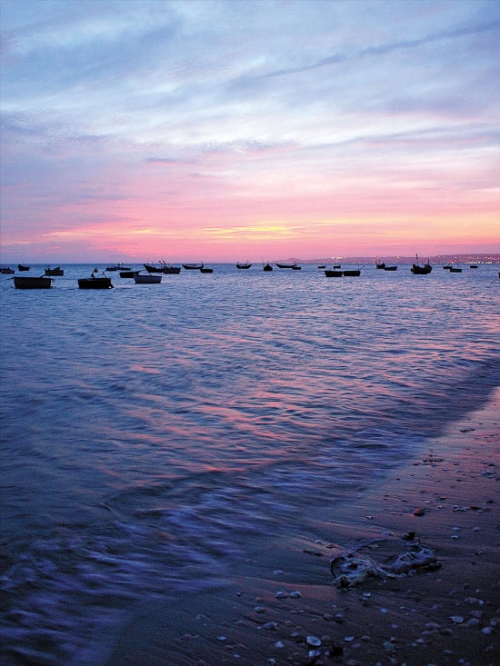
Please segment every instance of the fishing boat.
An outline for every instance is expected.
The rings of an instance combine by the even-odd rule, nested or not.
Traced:
[[[23,264],[18,264],[18,271],[21,272],[29,271],[30,270],[30,266],[22,265]]]
[[[302,267],[300,266],[294,266],[293,265],[292,270],[298,271],[302,270]]]
[[[182,268],[174,266],[165,264],[162,269],[163,274],[180,274]]]
[[[204,263],[202,262],[199,264],[189,264],[191,263],[186,264],[182,264],[183,268],[186,270],[200,270],[204,267]]]
[[[113,288],[111,281],[111,279],[104,274],[102,276],[98,276],[98,270],[97,268],[92,271],[92,275],[88,278],[84,278],[78,279],[78,285],[80,289],[108,289]]]
[[[361,272],[361,270],[359,269],[354,269],[352,270],[344,270],[343,272],[344,276],[349,277],[360,276]]]
[[[297,262],[292,262],[294,263],[276,263],[276,266],[281,269],[293,269],[296,265],[297,267]]]
[[[418,263],[413,263],[411,270],[412,274],[427,274],[431,273],[432,269],[432,267],[429,262],[429,259],[424,265],[420,265],[418,259],[418,255],[416,255],[416,262]]]
[[[386,266],[385,262],[380,262],[377,258],[376,260],[376,268],[384,270],[386,267]]]
[[[136,284],[156,284],[161,282],[162,278],[162,274],[144,274],[138,273],[132,277]]]
[[[384,268],[385,271],[396,271],[397,269],[397,265],[389,266],[386,265]]]
[[[78,285],[80,289],[109,289],[114,287],[111,282],[111,278],[103,276],[99,277],[92,276],[89,278],[84,278],[78,279]]]
[[[453,267],[452,266],[451,264],[447,264],[443,266],[443,269],[448,270],[449,270]]]
[[[151,263],[147,263],[143,264],[144,267],[148,273],[163,273],[163,267],[160,262],[160,265],[155,265]]]
[[[336,270],[330,269],[328,269],[324,271],[326,277],[334,277],[336,278],[343,277],[343,271]]]
[[[273,266],[268,263],[266,263],[263,267],[263,271],[264,271],[268,272],[273,271]]]
[[[14,276],[14,282],[15,288],[22,289],[46,289],[51,288],[52,278],[44,276],[38,277],[18,276]]]
[[[117,264],[111,265],[106,268],[106,271],[130,271],[131,267],[124,266],[122,262]]]
[[[45,275],[48,276],[63,276],[64,274],[64,270],[62,269],[59,266],[55,268],[46,267],[45,270]]]
[[[243,270],[245,269],[249,269],[252,265],[252,263],[246,262],[242,263],[238,262],[236,264],[237,269]]]
[[[462,268],[452,266],[449,271],[451,273],[460,273],[462,272]]]
[[[120,271],[120,277],[123,278],[132,278],[136,275],[140,273],[140,271],[138,270],[123,270],[125,271]]]
[[[14,274],[15,272],[15,270],[7,266],[2,266],[4,267],[0,267],[0,274]]]
[[[212,268],[206,267],[202,267],[199,269],[201,273],[213,273],[214,269]]]

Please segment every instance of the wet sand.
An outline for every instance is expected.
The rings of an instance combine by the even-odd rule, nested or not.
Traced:
[[[456,664],[475,666],[500,664],[500,389],[485,407],[452,424],[444,435],[429,442],[428,450],[404,467],[393,471],[387,480],[359,495],[355,503],[337,505],[318,519],[318,534],[328,535],[327,540],[309,534],[291,541],[270,538],[253,558],[240,563],[225,586],[203,594],[173,599],[171,605],[153,605],[140,612],[118,638],[107,666],[179,666],[333,664],[358,665],[395,664],[421,666]],[[396,578],[372,577],[350,588],[336,588],[330,569],[330,560],[337,555],[352,551],[382,565],[417,541],[434,551],[440,567]]]

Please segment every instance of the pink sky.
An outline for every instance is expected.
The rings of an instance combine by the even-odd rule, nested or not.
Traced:
[[[497,3],[477,2],[289,2],[285,21],[282,2],[191,2],[41,3],[30,0],[2,1],[3,72],[2,83],[2,262],[143,261],[148,257],[170,261],[224,261],[364,255],[368,256],[500,252],[499,209],[498,95],[490,82],[498,79],[499,10]]]

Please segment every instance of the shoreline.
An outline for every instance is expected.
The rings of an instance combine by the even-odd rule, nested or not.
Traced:
[[[135,666],[209,666],[221,664],[258,665],[345,664],[351,666],[402,664],[417,666],[457,664],[476,666],[493,666],[500,650],[500,452],[500,389],[495,390],[487,404],[447,425],[445,434],[428,441],[428,450],[359,495],[356,502],[334,506],[327,522],[320,520],[321,534],[328,534],[331,542],[305,536],[285,542],[272,537],[259,554],[238,564],[223,587],[203,594],[173,598],[170,603],[144,609],[124,628],[106,662],[108,666],[127,664]],[[385,580],[374,576],[351,588],[338,589],[330,572],[330,559],[339,554],[356,550],[380,565],[409,547],[404,538],[415,531],[422,545],[433,550],[441,567]]]

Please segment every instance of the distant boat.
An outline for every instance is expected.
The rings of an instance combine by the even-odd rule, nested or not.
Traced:
[[[432,269],[432,267],[428,260],[424,265],[420,265],[418,262],[418,255],[416,255],[416,259],[417,263],[413,263],[411,270],[412,274],[427,274],[431,273]]]
[[[470,269],[477,269],[478,267],[478,265],[473,265],[475,264],[471,265],[470,264]]]
[[[153,264],[149,263],[145,264],[142,264],[148,273],[162,273],[163,271],[163,267],[161,264],[157,266]]]
[[[15,270],[9,267],[5,266],[1,267],[0,268],[0,274],[14,274],[15,272]]]
[[[249,269],[252,265],[252,263],[246,262],[242,263],[238,262],[237,261],[236,266],[239,269]]]
[[[344,276],[348,277],[359,276],[360,276],[361,272],[361,270],[360,269],[357,269],[353,270],[344,270],[343,272]]]
[[[380,262],[377,258],[376,261],[376,268],[379,269],[385,269],[386,267],[386,266],[385,262]]]
[[[46,289],[51,288],[52,278],[44,276],[40,277],[14,276],[14,284],[16,288],[21,289]]]
[[[268,263],[266,263],[263,267],[263,271],[264,271],[268,272],[273,271],[273,266]]]
[[[162,274],[144,274],[138,273],[132,277],[136,284],[156,284],[161,282],[162,278]]]
[[[456,267],[450,267],[449,272],[452,273],[460,273],[462,272],[462,268]]]
[[[201,273],[213,273],[214,269],[212,268],[206,267],[202,267],[199,269]]]
[[[64,274],[64,270],[62,269],[59,266],[55,268],[46,267],[45,271],[45,275],[48,276],[63,276]]]
[[[451,264],[447,264],[443,266],[443,269],[448,270],[449,270],[453,267],[452,266]]]
[[[292,269],[296,267],[297,266],[297,262],[292,262],[294,263],[276,263],[276,266],[281,269]]]
[[[395,271],[397,270],[397,266],[396,265],[392,266],[387,266],[387,264],[384,268],[385,271]]]
[[[93,275],[89,278],[84,278],[78,279],[78,285],[80,289],[109,289],[114,287],[111,282],[111,278],[103,276],[101,277],[96,277]]]
[[[182,264],[183,268],[186,270],[200,270],[204,267],[204,263],[202,262],[198,264]]]
[[[18,271],[21,272],[29,271],[30,270],[30,266],[22,265],[23,264],[18,264]]]
[[[334,270],[340,269],[341,267],[341,265],[339,264],[335,264],[333,267]]]
[[[334,277],[336,278],[343,277],[343,271],[326,269],[328,270],[324,270],[326,277]]]
[[[164,264],[162,270],[163,274],[180,274],[182,268],[169,265]]]
[[[320,265],[319,264],[318,269],[326,269],[326,265]]]
[[[122,263],[118,263],[118,264],[108,266],[105,271],[129,271],[132,269],[129,267],[125,267]]]
[[[123,270],[125,271],[120,271],[120,277],[123,278],[132,278],[136,275],[140,273],[140,271],[138,270]]]

